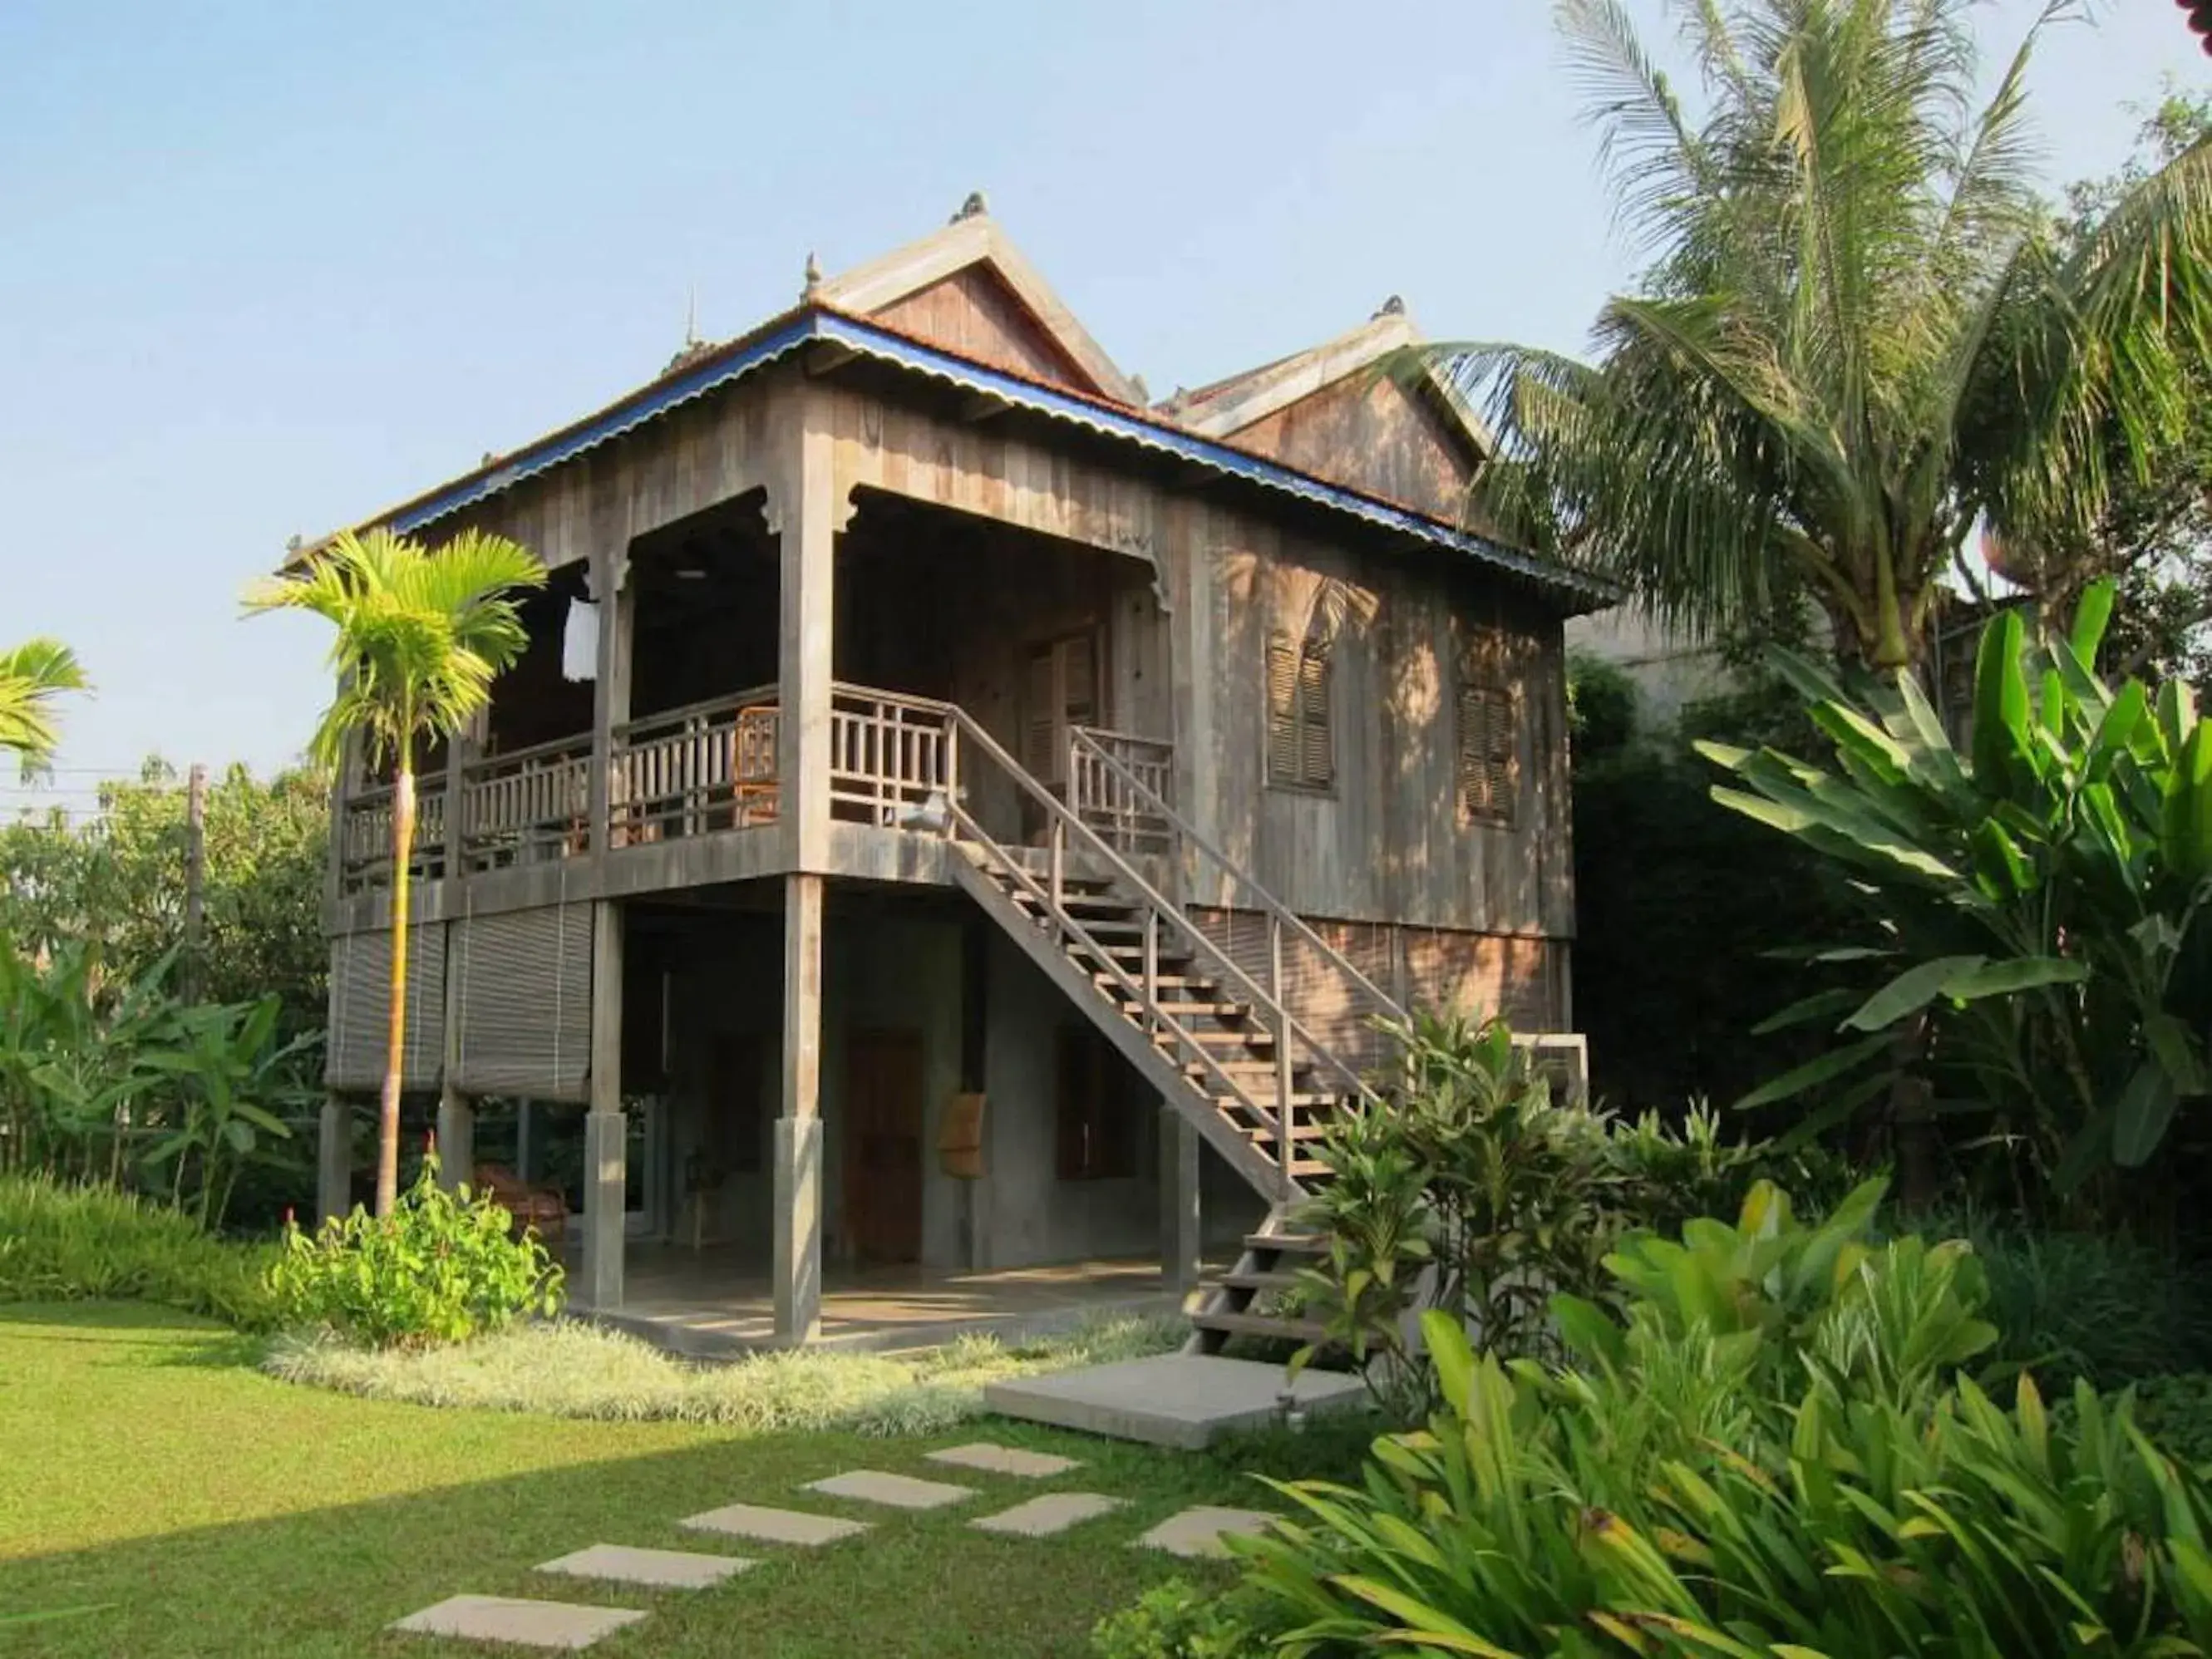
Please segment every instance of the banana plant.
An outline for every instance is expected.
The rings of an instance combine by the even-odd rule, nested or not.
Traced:
[[[274,993],[250,1004],[192,1006],[175,1012],[176,1041],[144,1056],[145,1063],[174,1078],[179,1097],[173,1125],[143,1155],[149,1170],[167,1170],[173,1202],[183,1209],[187,1179],[197,1179],[196,1207],[203,1225],[219,1227],[240,1175],[249,1162],[269,1155],[269,1144],[290,1139],[291,1128],[283,1114],[299,1111],[312,1097],[304,1079],[301,1059],[321,1038],[315,1033],[279,1043],[275,1036],[283,1001]]]
[[[1816,962],[1882,975],[1880,983],[1830,987],[1783,1010],[1761,1030],[1834,1019],[1837,1046],[1746,1096],[1747,1108],[1823,1091],[1808,1128],[1834,1122],[1886,1090],[1900,1066],[1949,1085],[1950,1104],[1993,1115],[2002,1133],[2025,1139],[2062,1191],[2104,1167],[2142,1165],[2164,1141],[2177,1111],[2212,1088],[2204,1046],[2212,1006],[2212,951],[2201,915],[2212,889],[2212,737],[2185,683],[2108,684],[2094,668],[2114,598],[2108,582],[2084,594],[2069,632],[2029,633],[2017,611],[1994,617],[1981,631],[1967,744],[1963,752],[1911,672],[1845,684],[1802,658],[1778,652],[1776,664],[1807,700],[1813,720],[1833,747],[1828,764],[1709,742],[1698,748],[1733,777],[1711,792],[1717,802],[1794,837],[1840,866],[1870,913],[1866,939],[1809,953]]]

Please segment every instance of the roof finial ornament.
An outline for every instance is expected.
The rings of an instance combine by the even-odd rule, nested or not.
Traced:
[[[823,281],[823,272],[816,253],[810,249],[805,264],[802,298],[811,300],[816,296]]]
[[[988,209],[985,193],[979,189],[969,192],[948,222],[956,223],[972,218],[988,216]]]
[[[1373,315],[1375,319],[1393,316],[1403,316],[1406,313],[1407,307],[1402,297],[1396,294],[1389,295]]]

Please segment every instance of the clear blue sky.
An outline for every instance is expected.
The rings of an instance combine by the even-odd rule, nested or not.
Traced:
[[[78,647],[100,695],[72,708],[56,798],[149,754],[274,766],[297,752],[324,695],[319,625],[298,618],[237,621],[240,587],[279,558],[286,537],[351,522],[650,379],[679,343],[687,289],[708,335],[731,335],[793,299],[810,248],[831,271],[935,227],[975,187],[1113,356],[1162,395],[1337,332],[1400,292],[1430,332],[1574,345],[1624,267],[1542,0],[943,4],[590,3],[281,5],[275,0],[0,0],[0,641],[50,631]],[[2212,76],[2170,0],[2106,0],[2100,27],[2066,29],[2046,45],[2036,88],[2053,179],[2110,168],[2164,76],[2202,88]],[[2033,0],[1995,0],[1986,27],[2008,44],[2035,9]]]

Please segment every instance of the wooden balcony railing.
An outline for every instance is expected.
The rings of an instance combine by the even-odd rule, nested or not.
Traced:
[[[349,797],[340,845],[340,881],[342,891],[349,893],[390,885],[392,867],[393,788],[387,785],[357,792]],[[417,779],[416,823],[410,863],[413,874],[419,879],[436,879],[444,876],[447,854],[445,781],[441,775]]]
[[[1168,853],[1174,841],[1173,824],[1154,805],[1156,801],[1172,801],[1173,746],[1165,741],[1098,728],[1077,728],[1070,736],[1068,804],[1081,820],[1123,855]]]
[[[463,769],[462,858],[470,872],[556,861],[588,850],[590,843],[590,792],[591,740],[587,735],[559,739],[475,762]]]
[[[770,684],[641,717],[615,727],[606,779],[611,851],[774,823],[780,813],[778,689]],[[902,828],[940,792],[949,803],[961,795],[956,711],[948,703],[841,683],[831,692],[829,784],[832,818],[881,828]],[[583,733],[469,763],[462,772],[460,861],[465,874],[562,860],[591,851],[592,739]],[[1172,748],[1165,742],[1116,732],[1085,731],[1069,752],[1069,805],[1122,853],[1165,851],[1172,837],[1153,804],[1171,789]],[[347,802],[341,854],[343,889],[349,894],[389,883],[391,793],[388,788],[355,794]],[[447,873],[444,778],[422,781],[414,870],[433,878]]]

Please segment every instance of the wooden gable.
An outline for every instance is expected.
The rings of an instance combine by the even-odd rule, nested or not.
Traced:
[[[1009,286],[990,267],[978,264],[963,268],[867,313],[876,321],[953,353],[1006,371],[1089,394],[1098,390],[1075,359],[1047,332]]]
[[[1364,370],[1351,374],[1229,434],[1230,441],[1275,460],[1455,524],[1462,518],[1477,459],[1470,444],[1449,426],[1427,398],[1389,378]]]

